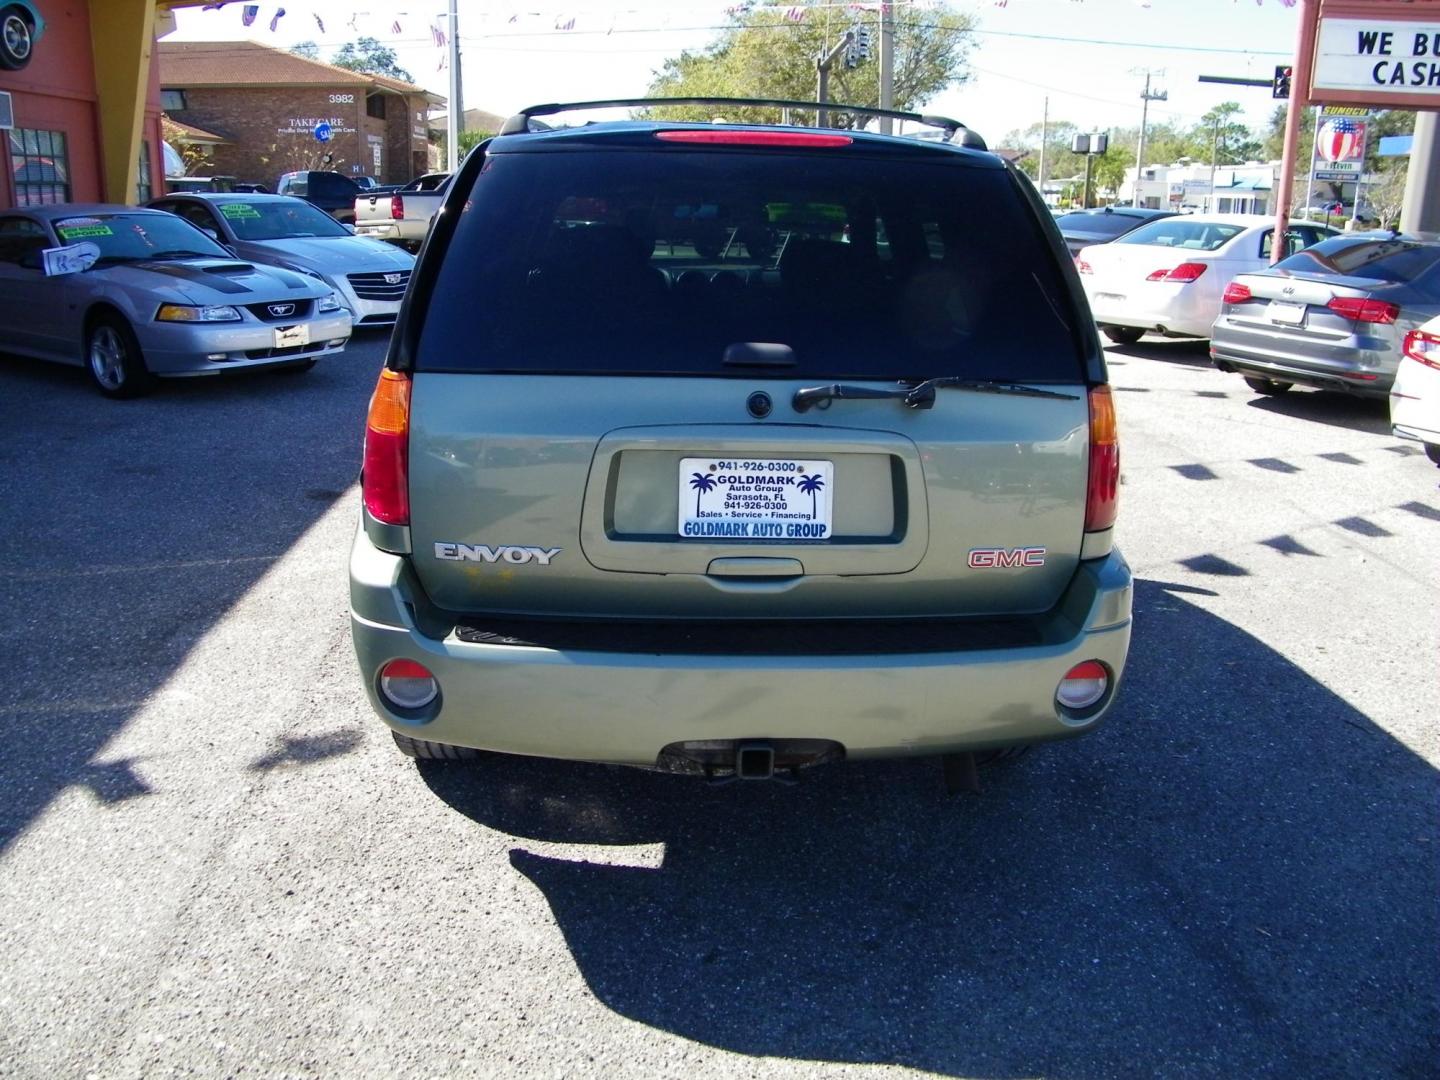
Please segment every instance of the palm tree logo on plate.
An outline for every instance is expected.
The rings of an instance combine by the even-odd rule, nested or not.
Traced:
[[[696,510],[696,517],[700,517],[700,506],[702,494],[715,490],[716,484],[715,478],[704,473],[694,472],[689,485],[697,491]]]
[[[824,486],[824,480],[819,474],[811,475],[801,474],[796,489],[803,494],[810,494],[812,498],[812,521],[818,517],[816,507],[817,494]]]

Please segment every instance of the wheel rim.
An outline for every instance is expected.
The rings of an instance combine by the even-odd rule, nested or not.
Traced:
[[[89,353],[89,361],[92,373],[101,386],[110,390],[119,390],[125,381],[125,346],[116,330],[108,325],[96,329],[92,335]]]
[[[19,16],[13,14],[5,17],[3,25],[3,36],[6,49],[16,59],[23,60],[29,56],[31,49],[31,35],[29,27],[25,20]]]

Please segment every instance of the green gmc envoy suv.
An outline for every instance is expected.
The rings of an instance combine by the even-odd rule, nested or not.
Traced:
[[[766,778],[822,761],[936,754],[971,778],[977,752],[1078,735],[1095,727],[1114,703],[1131,635],[1131,573],[1113,542],[1120,455],[1103,353],[1064,242],[1028,181],[953,120],[885,113],[945,128],[944,142],[824,128],[639,120],[554,128],[534,118],[580,107],[660,104],[632,101],[531,108],[471,154],[454,180],[418,263],[367,418],[362,517],[350,560],[353,639],[367,694],[407,755],[464,759],[478,750],[649,766],[722,778]]]

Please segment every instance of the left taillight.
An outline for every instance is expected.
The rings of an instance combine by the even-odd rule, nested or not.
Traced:
[[[383,369],[369,405],[364,444],[362,487],[363,502],[368,512],[381,523],[408,526],[410,513],[408,497],[408,445],[411,381],[407,373]]]
[[[1111,388],[1106,384],[1089,389],[1090,444],[1085,526],[1085,531],[1102,531],[1112,527],[1117,517],[1120,474],[1120,451],[1116,416]]]
[[[1440,370],[1440,336],[1421,330],[1412,330],[1405,337],[1403,347],[1403,355],[1426,366]]]

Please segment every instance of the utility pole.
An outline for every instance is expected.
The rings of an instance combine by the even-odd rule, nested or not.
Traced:
[[[1140,202],[1139,190],[1143,174],[1146,133],[1148,121],[1148,105],[1151,100],[1162,101],[1168,100],[1168,92],[1161,90],[1152,92],[1150,88],[1152,76],[1162,76],[1166,73],[1164,69],[1153,71],[1149,69],[1132,69],[1132,74],[1145,74],[1145,83],[1142,92],[1142,118],[1137,148],[1136,177],[1132,192],[1132,205],[1138,206]]]
[[[1212,158],[1209,182],[1209,203],[1207,213],[1216,213],[1215,182],[1218,157],[1219,121],[1218,115],[1212,122]]]
[[[880,7],[879,84],[879,106],[883,109],[894,109],[894,24],[893,3],[882,1]],[[879,131],[883,134],[891,134],[893,127],[892,118],[883,115],[879,121]]]
[[[821,107],[817,109],[816,126],[823,128],[829,126],[829,112],[824,106],[829,102],[829,81],[830,69],[837,58],[856,44],[856,33],[852,30],[846,30],[837,43],[829,50],[816,58],[817,80],[817,102]]]
[[[1041,195],[1042,201],[1044,201],[1044,185],[1046,177],[1046,148],[1048,137],[1048,96],[1045,96],[1042,117],[1042,127],[1038,173],[1037,187]]]
[[[458,20],[458,0],[449,0],[448,25],[449,94],[447,122],[447,170],[453,173],[458,170],[460,161],[459,152],[459,135],[463,128],[463,105]]]

